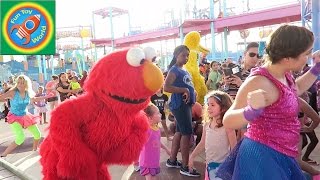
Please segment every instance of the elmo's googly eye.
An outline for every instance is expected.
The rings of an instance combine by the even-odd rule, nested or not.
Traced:
[[[127,56],[126,56],[128,64],[130,64],[132,66],[136,67],[140,66],[145,59],[145,55],[143,51],[141,50],[143,49],[137,48],[132,48],[127,52]]]
[[[150,47],[145,47],[143,50],[145,54],[146,59],[153,62],[156,58],[156,52],[154,48]]]

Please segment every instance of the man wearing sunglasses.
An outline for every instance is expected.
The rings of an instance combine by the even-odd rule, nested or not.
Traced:
[[[225,78],[225,83],[228,84],[229,84],[229,88],[228,92],[231,96],[235,96],[239,88],[245,79],[249,76],[251,69],[257,65],[261,57],[258,52],[259,44],[255,42],[252,42],[248,44],[244,53],[244,57],[242,61],[242,65],[240,69],[239,68],[241,76],[233,74],[228,77]]]
[[[249,75],[252,68],[256,67],[259,61],[262,57],[259,53],[258,51],[259,45],[257,42],[252,42],[248,44],[244,53],[244,57],[241,71],[242,75],[242,81],[244,81],[248,76]],[[242,83],[242,82],[236,85],[240,86]]]

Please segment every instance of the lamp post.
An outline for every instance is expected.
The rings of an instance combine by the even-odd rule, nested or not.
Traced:
[[[51,67],[51,74],[54,75],[54,60],[53,55],[50,55]]]
[[[95,38],[96,40],[96,34],[95,25],[94,12],[92,14],[92,32],[93,36],[92,34],[94,40]],[[97,61],[97,50],[95,44],[94,46],[94,50],[95,54],[94,52],[95,61]]]
[[[215,36],[214,21],[213,23],[214,17],[214,1],[212,0],[210,0],[210,17],[211,21],[210,25],[211,31],[211,42],[212,46],[211,44],[212,50],[211,49],[212,59],[215,60],[216,60],[216,56],[215,55],[216,51],[215,46]]]
[[[99,15],[103,18],[109,17],[110,25],[111,38],[110,38],[112,50],[113,49],[116,47],[114,35],[113,26],[113,18],[124,14],[128,14],[128,11],[126,10],[114,7],[106,7],[108,8],[104,8],[93,11],[93,21],[94,23],[94,15]],[[96,39],[95,26],[95,24],[93,23],[94,35],[94,39]],[[103,43],[101,43],[101,45],[105,45],[107,42]],[[129,31],[131,31],[131,25],[128,26],[130,26]],[[129,20],[129,25],[130,23],[130,18]]]
[[[227,27],[224,27],[224,43],[225,51],[224,56],[226,60],[228,57],[228,31],[229,31]],[[223,0],[223,11],[224,17],[225,17],[229,16],[227,14],[227,9],[226,11],[227,7],[226,0]]]
[[[111,45],[113,51],[115,49],[114,38],[113,23],[113,8],[111,7],[109,7],[109,16],[110,26],[111,40]]]

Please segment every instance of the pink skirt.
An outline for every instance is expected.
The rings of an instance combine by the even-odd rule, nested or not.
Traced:
[[[9,124],[11,124],[15,122],[17,122],[25,129],[32,125],[37,124],[35,123],[38,123],[36,122],[41,120],[41,117],[39,116],[34,115],[27,112],[27,114],[23,116],[19,116],[15,115],[10,112],[9,112],[7,116],[7,120]]]

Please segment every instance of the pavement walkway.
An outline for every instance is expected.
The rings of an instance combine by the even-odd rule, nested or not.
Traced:
[[[18,180],[22,179],[20,178],[14,174],[10,171],[1,166],[0,167],[0,180]]]

